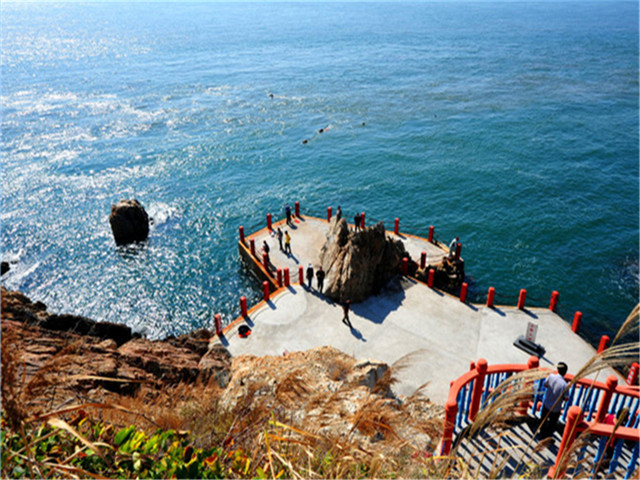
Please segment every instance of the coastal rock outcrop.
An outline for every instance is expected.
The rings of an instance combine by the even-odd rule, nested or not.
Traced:
[[[121,200],[112,206],[109,220],[116,244],[123,245],[135,242],[140,242],[147,239],[149,232],[149,216],[137,199],[130,200]]]
[[[224,386],[228,380],[231,362],[229,353],[223,348],[208,349],[210,331],[203,329],[175,338],[152,341],[132,335],[130,328],[124,325],[96,321],[83,317],[65,314],[50,314],[42,302],[33,302],[20,292],[9,291],[2,286],[2,326],[3,348],[10,344],[16,346],[15,359],[20,365],[24,364],[27,383],[47,371],[47,386],[54,386],[52,395],[62,401],[66,397],[97,390],[127,395],[134,394],[143,384],[150,388],[159,388],[183,383],[206,382],[215,379],[220,386]]]
[[[342,302],[349,298],[353,302],[358,302],[377,292],[399,273],[402,259],[409,256],[404,247],[403,243],[388,237],[382,223],[356,232],[350,231],[345,219],[337,220],[332,220],[327,239],[321,251],[320,261],[326,273],[325,287],[324,294],[335,301]]]
[[[21,322],[53,331],[68,332],[81,335],[86,335],[104,340],[109,339],[115,341],[116,345],[121,345],[132,339],[133,335],[129,326],[108,322],[97,322],[85,317],[66,314],[48,314],[46,305],[41,302],[31,302],[29,298],[19,292],[12,292],[2,287],[1,298],[2,318]]]

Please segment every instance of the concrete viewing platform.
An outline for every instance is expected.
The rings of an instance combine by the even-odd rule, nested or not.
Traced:
[[[557,314],[546,308],[490,307],[463,302],[457,297],[430,287],[412,278],[399,276],[377,295],[351,306],[350,318],[352,329],[342,323],[343,307],[317,292],[315,279],[311,290],[299,284],[299,266],[319,265],[320,250],[325,241],[329,226],[327,221],[311,217],[295,218],[293,226],[288,226],[282,221],[273,223],[272,230],[266,228],[246,237],[240,248],[243,257],[264,275],[266,271],[260,262],[262,242],[268,242],[270,250],[269,280],[273,286],[274,270],[288,268],[290,273],[290,285],[273,290],[268,301],[263,301],[249,310],[246,317],[241,316],[225,328],[222,335],[212,339],[212,343],[223,343],[232,355],[279,355],[326,345],[332,346],[358,359],[380,360],[392,366],[398,382],[393,388],[396,394],[409,396],[425,383],[423,391],[432,401],[442,404],[446,401],[450,382],[469,370],[470,363],[484,357],[490,364],[525,364],[531,355],[513,346],[514,341],[526,331],[529,321],[538,326],[536,341],[545,347],[546,353],[540,360],[540,366],[553,368],[558,361],[565,361],[569,366],[569,373],[576,373],[596,352],[594,348],[572,331],[571,327]],[[387,234],[403,241],[406,249],[415,261],[426,250],[429,264],[437,264],[448,251],[419,237],[389,232]],[[292,255],[286,255],[279,249],[277,237],[270,233],[279,227],[290,232]],[[241,324],[251,327],[251,334],[244,338],[237,333]],[[601,380],[612,374],[622,378],[610,368],[598,374]],[[251,239],[255,244],[256,255],[250,254]]]

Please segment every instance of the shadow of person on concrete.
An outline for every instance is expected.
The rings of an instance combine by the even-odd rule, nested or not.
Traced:
[[[292,253],[285,253],[285,255],[289,258],[293,259],[296,264],[298,264],[300,263],[296,256]]]
[[[351,326],[350,329],[351,333],[355,338],[364,342],[368,342],[367,341],[363,336],[361,332],[357,329],[355,327]]]

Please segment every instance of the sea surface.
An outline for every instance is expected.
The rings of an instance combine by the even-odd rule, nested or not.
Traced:
[[[392,230],[396,216],[403,232],[426,236],[430,224],[444,243],[460,235],[472,297],[482,303],[490,286],[496,287],[496,303],[514,305],[520,288],[527,288],[527,305],[547,307],[552,290],[560,291],[560,313],[570,322],[576,310],[583,312],[583,335],[591,341],[614,334],[638,300],[639,205],[638,2],[476,2],[327,3],[1,3],[1,254],[13,265],[1,283],[46,303],[51,311],[78,314],[105,321],[123,322],[154,339],[212,325],[218,311],[227,323],[239,314],[239,297],[246,294],[251,304],[260,298],[259,284],[243,267],[237,251],[238,226],[250,232],[264,226],[267,211],[280,219],[285,204],[299,201],[303,213],[325,217],[327,205],[340,206],[350,219],[358,210]],[[108,222],[111,205],[123,198],[138,198],[155,220],[147,244],[117,249]]]

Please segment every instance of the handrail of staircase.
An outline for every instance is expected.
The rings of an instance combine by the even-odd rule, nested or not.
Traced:
[[[445,419],[442,438],[438,450],[439,454],[445,456],[450,453],[455,430],[466,422],[473,422],[481,404],[485,402],[489,391],[510,375],[527,370],[540,368],[538,357],[531,356],[526,364],[512,364],[488,365],[486,359],[479,359],[477,363],[472,363],[470,370],[452,382],[445,408]],[[607,412],[616,414],[625,407],[630,409],[627,423],[616,431],[616,438],[626,438],[627,433],[637,440],[640,435],[638,427],[640,395],[638,388],[624,385],[617,385],[617,378],[612,374],[605,383],[589,379],[580,379],[568,391],[569,400],[563,403],[561,419],[565,421],[570,406],[580,405],[590,426],[590,432],[597,435],[611,434],[609,427],[602,423]],[[542,400],[542,384],[543,380],[539,380],[538,388],[533,399],[523,410],[531,408],[531,414],[535,416]],[[565,378],[570,381],[575,377],[569,374]]]

